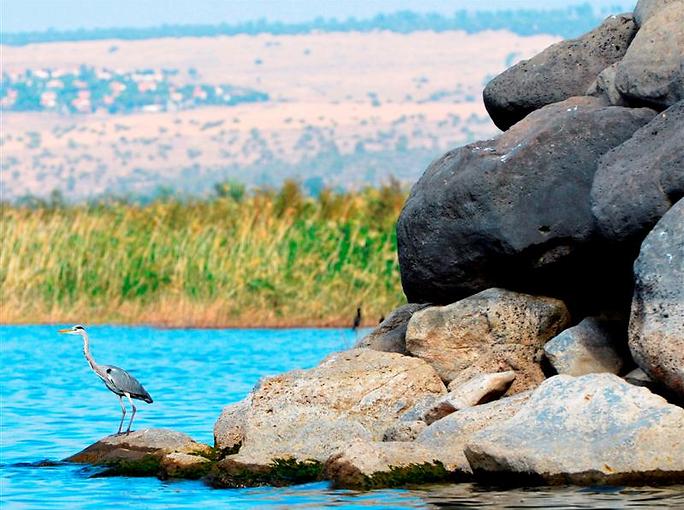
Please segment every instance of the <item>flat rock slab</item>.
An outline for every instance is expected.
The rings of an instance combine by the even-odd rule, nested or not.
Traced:
[[[515,480],[556,484],[623,484],[684,483],[684,410],[651,393],[648,389],[634,386],[611,374],[592,374],[579,377],[560,375],[548,379],[533,394],[529,401],[511,418],[488,427],[472,436],[465,447],[465,454],[476,475],[489,479],[503,481]]]
[[[113,475],[150,476],[164,475],[164,471],[161,466],[164,458],[171,454],[180,454],[195,457],[212,456],[212,448],[207,445],[194,441],[189,435],[166,429],[145,429],[137,431],[133,431],[128,435],[123,434],[110,436],[104,438],[64,461],[71,462],[107,466],[112,468],[105,473]],[[195,462],[204,462],[197,458]]]
[[[125,434],[107,436],[78,453],[64,460],[68,462],[99,464],[120,458],[125,459],[138,458],[148,454],[163,454],[177,452],[194,454],[207,453],[211,451],[210,446],[194,441],[189,435],[167,429],[144,429]]]

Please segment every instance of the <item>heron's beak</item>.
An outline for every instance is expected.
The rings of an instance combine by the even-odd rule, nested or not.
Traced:
[[[72,330],[68,328],[66,329],[62,329],[58,330],[58,334],[59,333],[63,334],[70,333]]]

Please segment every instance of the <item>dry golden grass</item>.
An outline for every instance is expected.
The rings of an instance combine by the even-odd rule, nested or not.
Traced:
[[[3,240],[0,255],[0,294],[3,323],[83,322],[144,323],[175,327],[337,326],[350,324],[357,306],[362,306],[369,325],[403,301],[399,280],[394,223],[406,194],[395,184],[354,194],[325,192],[317,200],[303,196],[296,184],[289,182],[279,192],[263,191],[246,196],[235,186],[221,190],[221,197],[208,201],[160,200],[145,206],[113,202],[95,205],[2,207]]]

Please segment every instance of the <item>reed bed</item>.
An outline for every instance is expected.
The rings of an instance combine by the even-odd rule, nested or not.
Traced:
[[[396,255],[395,223],[406,194],[396,183],[355,192],[339,193],[325,190],[316,198],[306,197],[295,182],[286,182],[279,191],[261,190],[246,194],[240,185],[218,185],[216,197],[204,200],[159,199],[144,205],[113,200],[77,205],[56,203],[2,204],[2,246],[0,250],[0,296],[2,307],[0,319],[3,323],[145,323],[173,327],[273,327],[350,325],[357,306],[362,307],[367,325],[377,323],[379,317],[403,302]]]

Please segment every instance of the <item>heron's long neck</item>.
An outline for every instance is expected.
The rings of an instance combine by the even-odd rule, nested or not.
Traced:
[[[89,343],[89,339],[87,333],[83,332],[82,336],[83,340],[83,349],[84,355],[88,363],[92,370],[98,373],[98,369],[99,367],[92,356],[90,352]]]

